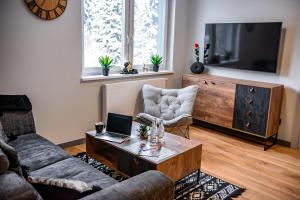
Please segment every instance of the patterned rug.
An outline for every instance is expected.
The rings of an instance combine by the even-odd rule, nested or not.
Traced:
[[[197,184],[194,183],[197,181],[197,172],[195,172],[178,181],[175,185],[175,199],[178,200],[227,200],[240,195],[245,189],[229,183],[217,178],[207,174],[203,172],[200,172],[200,178]],[[120,182],[129,178],[121,174],[116,171],[111,169],[105,165],[86,155],[87,153],[83,152],[73,156],[79,158],[90,165],[102,172],[110,176]]]

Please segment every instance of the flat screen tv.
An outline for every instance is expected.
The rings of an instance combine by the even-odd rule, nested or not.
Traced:
[[[223,67],[229,68],[250,70],[276,73],[278,60],[282,23],[283,22],[267,22],[263,23],[226,23],[206,24],[205,31],[204,58],[204,65]]]

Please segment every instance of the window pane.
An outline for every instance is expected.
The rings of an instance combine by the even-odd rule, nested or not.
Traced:
[[[134,0],[134,42],[133,57],[133,61],[134,65],[150,64],[150,56],[154,54],[162,54],[162,44],[163,40],[162,39],[164,34],[162,25],[164,22],[163,11],[164,1],[160,0]]]
[[[121,64],[123,59],[122,56],[122,32],[123,4],[123,0],[84,0],[84,14],[83,18],[84,28],[84,67],[94,67],[99,66],[98,57],[102,55],[108,55],[114,59],[114,64]]]

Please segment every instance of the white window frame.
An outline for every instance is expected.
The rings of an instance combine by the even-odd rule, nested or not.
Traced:
[[[134,0],[123,0],[123,11],[124,15],[123,20],[123,27],[124,33],[123,31],[122,45],[123,49],[122,50],[122,58],[121,62],[125,63],[124,62],[128,60],[133,61],[134,41]],[[158,54],[164,58],[160,68],[163,71],[167,71],[168,74],[170,69],[166,67],[167,63],[167,31],[168,23],[167,25],[168,19],[168,0],[159,0],[163,2],[159,7],[159,11],[163,16],[159,18],[159,25],[164,34],[160,34],[159,43],[160,45]],[[82,76],[102,76],[102,72],[100,67],[85,67],[84,64],[84,14],[83,16],[84,10],[84,3],[82,0],[81,6],[81,10],[82,40]],[[139,70],[139,73],[143,66],[141,65],[134,65],[134,68]],[[145,63],[148,68],[152,68],[150,63]],[[117,73],[111,73],[114,74],[119,74]],[[149,72],[151,74],[153,73]]]

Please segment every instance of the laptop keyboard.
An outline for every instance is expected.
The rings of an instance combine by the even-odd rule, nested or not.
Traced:
[[[115,133],[111,132],[106,132],[106,135],[111,136],[109,137],[122,138],[123,139],[128,137],[128,136]]]

